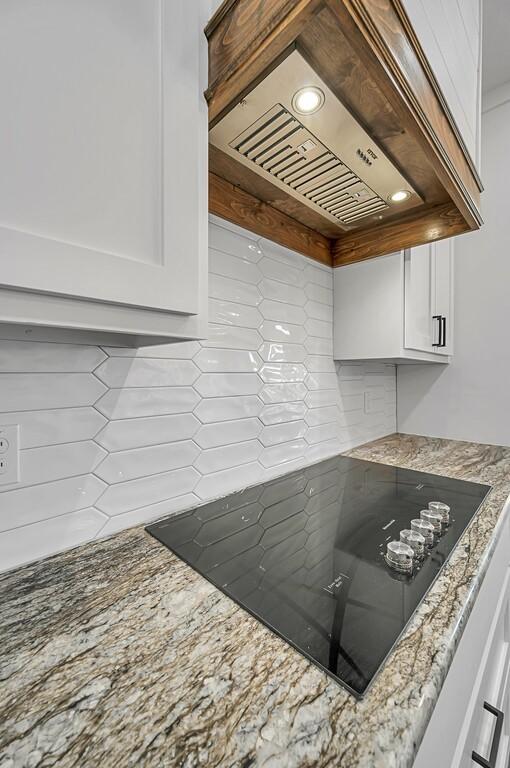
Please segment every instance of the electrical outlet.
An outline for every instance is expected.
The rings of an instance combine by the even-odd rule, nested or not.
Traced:
[[[12,484],[19,482],[20,478],[19,465],[19,425],[6,425],[0,427],[0,485]]]

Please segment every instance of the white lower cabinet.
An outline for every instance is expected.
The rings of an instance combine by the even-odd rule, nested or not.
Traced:
[[[207,45],[203,30],[203,3],[165,0],[48,0],[44,2],[7,0],[0,4],[0,101],[2,105],[2,133],[0,153],[0,323],[20,324],[40,338],[42,327],[110,334],[114,339],[142,343],[203,336],[206,327],[207,281],[207,108],[205,100]]]
[[[414,764],[414,768],[474,768],[478,765],[487,768],[507,768],[510,756],[510,695],[509,686],[510,664],[510,526],[507,518],[510,513],[507,505],[504,527],[455,655]]]
[[[384,360],[394,362],[448,362],[453,352],[453,240],[445,240],[339,268],[334,271],[334,354],[337,360]]]

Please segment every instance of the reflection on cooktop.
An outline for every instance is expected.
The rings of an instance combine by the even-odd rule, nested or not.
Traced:
[[[363,695],[436,577],[466,527],[491,487],[482,485],[339,456],[147,526],[147,530],[172,551],[358,697]],[[430,525],[430,540],[410,533],[412,519],[414,529],[428,535]],[[432,502],[443,502],[443,506],[428,506]]]

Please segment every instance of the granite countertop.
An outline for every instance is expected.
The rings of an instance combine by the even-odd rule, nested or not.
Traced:
[[[130,766],[263,766],[267,768],[300,766],[391,767],[411,766],[497,539],[505,503],[510,491],[510,448],[401,435],[395,435],[358,448],[350,456],[491,484],[495,486],[365,698],[361,703],[138,527],[0,576],[1,603],[0,644],[0,767],[47,766],[88,768]]]

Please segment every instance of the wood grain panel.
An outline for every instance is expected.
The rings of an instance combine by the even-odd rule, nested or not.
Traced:
[[[205,94],[209,104],[209,119],[211,126],[220,118],[222,113],[250,89],[258,79],[296,39],[322,4],[324,0],[239,0],[234,5],[228,0],[231,9],[221,15],[222,7],[218,13],[219,19],[205,29],[209,39],[209,86]]]
[[[218,216],[287,247],[326,265],[332,266],[331,241],[327,238],[251,195],[212,173],[209,173],[209,211]]]
[[[399,0],[327,0],[328,6],[338,19],[343,27],[350,30],[349,37],[359,56],[370,68],[390,102],[400,101],[401,114],[407,128],[429,155],[430,161],[448,193],[473,229],[479,228],[481,221],[479,211],[480,191],[477,179],[473,175],[468,161],[456,138],[455,131],[450,122],[451,117],[444,112],[430,79],[433,73],[424,71],[419,53],[415,50],[404,26],[403,19],[407,18]]]
[[[313,24],[308,25],[299,37],[299,50],[330,88],[363,126],[367,132],[383,149],[393,163],[427,203],[447,202],[448,196],[430,163],[425,152],[410,132],[413,123],[396,100],[391,103],[354,48],[335,15],[329,8],[325,7],[315,16]],[[335,55],[331,56],[331,40],[336,40]]]
[[[372,229],[351,233],[336,241],[332,246],[333,266],[338,267],[367,259],[391,253],[407,248],[461,234],[469,229],[464,219],[454,204],[448,203],[423,210],[410,212],[395,222],[389,222]]]
[[[234,159],[211,144],[209,150],[209,171],[246,191],[309,228],[314,230],[328,238],[336,239],[339,235],[339,227],[323,217],[314,210],[292,196],[288,195],[278,187],[254,171]]]

